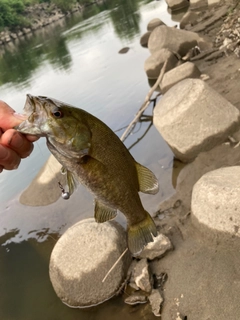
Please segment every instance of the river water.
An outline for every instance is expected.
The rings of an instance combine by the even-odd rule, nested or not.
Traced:
[[[123,132],[122,128],[128,125],[143,102],[149,90],[148,82],[143,68],[145,59],[149,56],[149,51],[139,45],[140,36],[146,31],[147,24],[152,18],[159,17],[169,26],[177,24],[168,13],[165,1],[140,1],[136,0],[118,1],[114,0],[100,5],[89,6],[82,15],[78,13],[36,32],[33,36],[25,37],[16,42],[0,48],[0,84],[1,100],[5,101],[18,112],[22,111],[27,93],[52,97],[84,109],[98,117],[106,123],[120,136]],[[1,206],[0,211],[0,320],[55,320],[82,319],[86,320],[117,319],[154,319],[154,315],[149,315],[149,306],[130,307],[124,304],[123,297],[112,299],[99,307],[81,310],[68,308],[57,298],[52,288],[48,274],[48,267],[51,251],[59,236],[70,226],[84,217],[91,217],[93,213],[92,198],[81,185],[69,201],[59,198],[56,202],[47,206],[26,206],[19,202],[20,195],[29,185],[49,157],[49,152],[45,145],[44,139],[40,139],[35,145],[34,151],[31,156],[23,161],[18,170],[9,172],[5,171],[0,175],[0,196]],[[149,127],[150,122],[142,122],[125,142],[137,161],[153,170],[160,182],[160,192],[157,196],[143,195],[142,199],[145,207],[151,213],[157,210],[159,203],[173,193],[176,178],[173,172],[173,155],[154,126]],[[119,50],[126,46],[130,48],[126,54],[118,54]],[[145,113],[151,115],[152,107]],[[124,225],[124,219],[120,218],[120,222]]]

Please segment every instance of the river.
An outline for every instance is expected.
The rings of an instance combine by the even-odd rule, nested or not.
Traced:
[[[153,18],[159,17],[169,26],[177,24],[168,13],[165,1],[141,1],[135,0],[114,1],[88,7],[82,14],[78,13],[35,32],[33,36],[23,37],[16,42],[0,48],[0,86],[1,98],[18,112],[22,111],[27,93],[52,97],[86,110],[101,119],[120,136],[123,132],[122,128],[128,125],[143,102],[149,90],[148,82],[143,68],[145,59],[149,56],[149,51],[139,45],[140,36],[146,31],[147,23]],[[71,309],[62,304],[55,294],[49,280],[48,267],[51,251],[59,236],[70,226],[84,217],[91,217],[93,213],[92,198],[81,185],[69,201],[60,198],[54,203],[44,206],[27,206],[19,203],[19,197],[35,177],[50,155],[44,140],[40,139],[35,145],[34,151],[30,157],[23,160],[17,171],[5,171],[0,174],[0,198],[1,202],[0,227],[0,286],[1,290],[0,301],[0,320],[66,320],[79,319],[90,320],[113,319],[154,319],[154,315],[149,315],[149,306],[130,307],[124,304],[123,297],[117,297],[97,307],[88,309]],[[142,195],[143,204],[150,213],[154,213],[158,208],[158,204],[173,193],[176,177],[173,173],[173,154],[154,126],[149,127],[150,122],[142,122],[125,142],[137,161],[153,170],[160,182],[160,192],[157,196]],[[117,52],[124,47],[130,47],[129,51],[124,55]],[[145,113],[152,115],[152,106]],[[118,219],[124,225],[124,219]]]

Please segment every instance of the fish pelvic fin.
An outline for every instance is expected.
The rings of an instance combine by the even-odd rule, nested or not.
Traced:
[[[61,168],[61,173],[64,174],[66,174],[66,177],[69,193],[71,196],[77,187],[77,183],[75,179],[73,174],[68,170],[64,167]]]
[[[115,209],[113,209],[107,206],[98,200],[95,200],[95,211],[94,215],[96,222],[101,223],[114,219],[117,215],[117,210]]]
[[[146,218],[138,223],[133,225],[129,225],[128,228],[128,247],[130,251],[133,255],[138,255],[142,250],[149,242],[153,242],[154,240],[153,236],[156,237],[157,235],[157,231],[156,226],[152,218],[149,213],[145,210],[146,216]]]
[[[159,190],[159,186],[158,181],[155,175],[154,175],[152,171],[151,171],[147,168],[136,162],[135,164],[137,171],[138,178],[139,184],[139,191],[149,194],[156,194]]]

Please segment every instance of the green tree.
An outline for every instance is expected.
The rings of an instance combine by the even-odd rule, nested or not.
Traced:
[[[4,26],[10,27],[18,25],[19,22],[21,18],[19,15],[24,11],[24,8],[25,6],[22,0],[0,0],[0,27],[6,27]]]
[[[70,10],[76,2],[76,0],[67,0],[69,1],[63,0],[51,0],[51,3],[55,4],[58,7],[64,12],[66,12]]]

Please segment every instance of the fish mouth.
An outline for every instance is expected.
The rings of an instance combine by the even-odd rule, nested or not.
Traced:
[[[24,115],[28,119],[24,121],[18,125],[15,129],[22,133],[26,134],[30,134],[39,136],[43,136],[43,133],[41,129],[41,126],[46,118],[46,113],[40,99],[38,98],[45,98],[43,97],[38,97],[29,94],[25,95],[27,96],[25,104],[23,109],[24,111]]]

